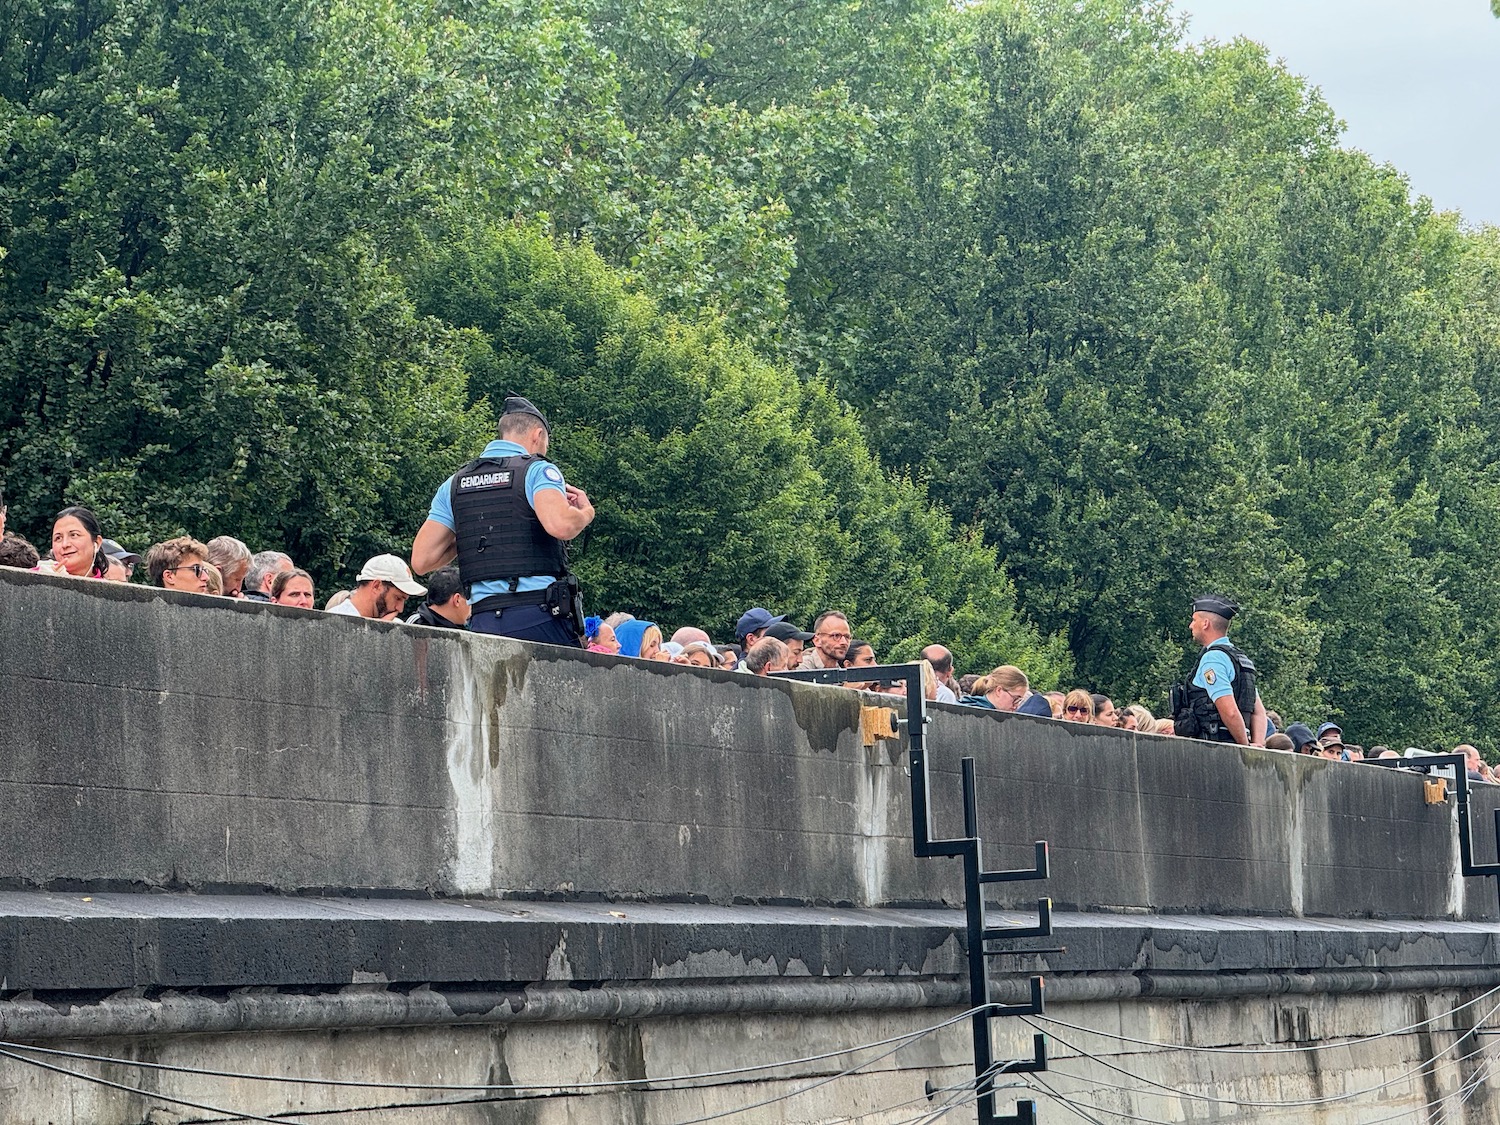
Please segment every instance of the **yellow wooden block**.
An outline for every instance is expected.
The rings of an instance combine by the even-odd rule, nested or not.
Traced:
[[[898,737],[898,714],[895,710],[888,708],[861,706],[860,723],[863,745],[867,747],[873,746],[877,739],[892,739]]]

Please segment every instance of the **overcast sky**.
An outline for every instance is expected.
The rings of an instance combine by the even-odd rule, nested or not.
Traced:
[[[1378,162],[1392,164],[1406,174],[1414,194],[1428,195],[1439,209],[1459,209],[1470,224],[1500,223],[1500,144],[1496,144],[1500,113],[1500,21],[1491,16],[1488,0],[1175,0],[1177,11],[1190,16],[1189,37],[1228,40],[1240,34],[1264,44],[1271,55],[1321,89],[1337,116],[1346,122],[1345,145],[1366,151]]]

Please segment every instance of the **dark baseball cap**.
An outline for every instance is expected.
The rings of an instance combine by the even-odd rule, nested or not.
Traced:
[[[114,540],[106,538],[102,540],[101,545],[107,556],[118,561],[132,565],[139,565],[143,560],[140,554],[127,550]]]
[[[538,408],[528,399],[518,396],[510,396],[505,399],[501,415],[505,416],[519,414],[525,414],[535,417],[550,435],[550,426],[546,418]]]
[[[769,610],[762,607],[752,607],[741,616],[736,626],[736,638],[743,638],[752,632],[766,629],[770,625],[784,621],[784,615],[772,615]]]
[[[783,641],[792,640],[803,642],[813,639],[814,634],[803,630],[790,622],[782,620],[774,623],[765,629],[767,636]]]
[[[1342,729],[1339,723],[1329,721],[1320,725],[1316,733],[1318,738],[1321,739],[1330,731],[1337,732],[1341,737],[1342,733]]]

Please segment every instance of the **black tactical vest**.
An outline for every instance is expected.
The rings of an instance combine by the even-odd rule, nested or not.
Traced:
[[[1172,691],[1174,731],[1178,736],[1233,743],[1235,739],[1223,723],[1216,706],[1205,689],[1194,684],[1193,678],[1204,653],[1200,653],[1186,679]],[[1213,645],[1228,655],[1234,666],[1233,696],[1249,737],[1253,738],[1252,722],[1257,697],[1255,664],[1231,643]]]
[[[477,459],[464,466],[452,478],[450,488],[460,578],[466,589],[482,581],[508,581],[514,587],[519,578],[541,575],[561,577],[568,573],[565,544],[548,534],[526,498],[526,475],[535,455],[526,454]]]

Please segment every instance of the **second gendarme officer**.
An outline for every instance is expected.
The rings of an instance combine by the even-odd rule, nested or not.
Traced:
[[[468,627],[473,631],[562,645],[580,645],[582,614],[577,582],[568,569],[566,545],[587,527],[596,513],[586,493],[566,483],[559,468],[545,460],[551,431],[543,414],[525,397],[506,398],[495,441],[439,487],[412,549],[413,568],[424,575],[456,559],[473,610]]]
[[[1184,737],[1261,746],[1265,744],[1267,716],[1256,687],[1255,664],[1226,637],[1230,621],[1240,608],[1229,598],[1211,595],[1193,600],[1190,633],[1203,648],[1190,679],[1174,687],[1172,703],[1175,734]]]

